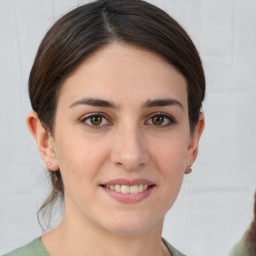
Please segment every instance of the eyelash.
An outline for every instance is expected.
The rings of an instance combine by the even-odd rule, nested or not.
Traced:
[[[95,129],[99,129],[103,127],[112,125],[112,122],[108,120],[111,118],[107,117],[104,113],[97,112],[99,113],[93,113],[83,116],[83,119],[82,117],[81,122],[86,124],[89,127]],[[177,122],[176,121],[172,116],[171,116],[165,113],[159,112],[158,112],[150,115],[145,122],[146,125],[149,125],[154,127],[155,128],[162,128],[169,127]],[[165,121],[166,123],[166,118],[168,123],[163,125],[161,124],[158,125],[153,123],[153,118],[156,117],[164,118],[163,124]],[[92,118],[93,118],[96,117],[101,118],[99,125],[96,125],[92,124]],[[102,120],[105,120],[106,123],[102,124]],[[91,123],[88,123],[88,119],[89,121]],[[151,120],[151,123],[148,122]]]
[[[89,127],[95,129],[99,129],[103,127],[104,126],[109,126],[113,123],[108,120],[111,118],[106,117],[106,115],[102,113],[98,112],[100,113],[93,113],[83,116],[83,119],[82,117],[81,122],[86,124]],[[94,117],[98,117],[102,119],[103,120],[107,120],[104,122],[108,122],[107,123],[102,125],[101,123],[98,125],[93,125],[92,122],[92,118]],[[88,121],[89,120],[90,124],[85,121]]]
[[[164,128],[169,127],[174,124],[176,124],[176,122],[175,118],[165,113],[159,112],[151,114],[145,123],[148,123],[150,119],[151,120],[151,123],[152,121],[154,117],[159,117],[164,118],[164,121],[162,122],[166,122],[166,118],[168,120],[167,122],[169,123],[162,125],[161,123],[160,125],[152,124],[154,123],[148,124],[155,127],[153,128]]]

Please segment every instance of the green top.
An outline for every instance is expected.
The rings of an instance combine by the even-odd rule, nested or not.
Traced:
[[[17,249],[7,254],[3,255],[4,256],[50,256],[50,254],[49,254],[44,246],[41,241],[41,238],[39,237],[27,245],[23,247]],[[172,256],[186,256],[178,251],[173,247],[164,239],[162,239],[164,243],[168,249]]]
[[[18,248],[15,250],[3,256],[50,256],[50,254],[49,254],[44,246],[41,241],[41,238],[39,237],[28,244],[22,247]]]

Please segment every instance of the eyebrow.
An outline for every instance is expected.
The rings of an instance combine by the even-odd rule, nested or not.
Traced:
[[[78,100],[71,104],[70,107],[71,108],[78,105],[87,105],[99,107],[116,108],[120,108],[115,103],[105,100],[94,98],[84,98],[79,100]],[[184,110],[183,106],[178,100],[167,98],[169,99],[164,99],[148,100],[141,106],[144,108],[157,107],[166,106],[170,106],[174,105],[178,106],[183,110]]]
[[[113,102],[112,104],[112,102],[100,99],[92,98],[85,98],[81,99],[77,101],[76,101],[70,105],[70,108],[75,106],[78,105],[87,105],[99,107],[118,108],[117,107]]]
[[[167,98],[169,99],[161,99],[151,100],[147,100],[142,106],[142,107],[147,108],[152,107],[169,106],[175,105],[180,107],[183,111],[184,110],[183,105],[178,100]]]

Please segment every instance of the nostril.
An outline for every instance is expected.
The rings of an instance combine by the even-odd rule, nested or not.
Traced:
[[[116,165],[120,166],[124,166],[123,165],[121,162],[117,162]]]

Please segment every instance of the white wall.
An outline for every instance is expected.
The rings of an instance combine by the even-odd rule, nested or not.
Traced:
[[[190,256],[226,256],[233,245],[240,237],[251,221],[252,215],[253,194],[256,186],[256,47],[256,0],[150,0],[155,4],[167,11],[188,31],[198,48],[204,64],[207,80],[207,95],[204,107],[206,119],[206,128],[202,139],[199,157],[191,175],[186,177],[181,193],[176,203],[167,216],[164,231],[164,237],[180,250]],[[27,92],[27,78],[39,43],[46,31],[56,18],[84,1],[74,0],[0,0],[0,252],[4,253],[31,240],[40,235],[41,231],[36,218],[36,212],[45,194],[46,181],[43,164],[40,159],[33,141],[26,128],[25,117],[30,108]]]

